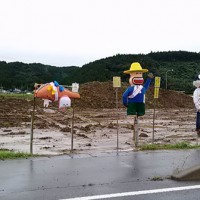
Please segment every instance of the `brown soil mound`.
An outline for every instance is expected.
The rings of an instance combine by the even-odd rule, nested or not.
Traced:
[[[90,82],[92,83],[88,83],[81,85],[80,90],[81,98],[80,100],[76,100],[76,107],[81,108],[96,108],[94,109],[101,108],[115,108],[116,106],[116,91],[113,87],[112,82]],[[166,90],[160,89],[159,94],[159,98],[155,100],[156,104],[156,108],[193,108],[194,106],[191,96],[176,91]],[[149,108],[153,108],[154,100],[153,96],[154,94],[154,88],[152,87],[147,91],[146,98],[146,106]],[[122,95],[123,93],[129,85],[125,83],[123,83],[121,88],[118,89],[118,93],[119,107],[124,107],[122,104]]]
[[[119,116],[119,125],[120,137],[119,142],[120,149],[125,150],[134,148],[134,144],[132,138],[133,130],[133,118],[126,117],[126,109],[122,104],[122,95],[128,86],[126,82],[118,90],[119,110],[113,109],[116,108],[116,92],[112,85],[112,82],[91,82],[93,83],[81,84],[80,89],[81,99],[73,101],[75,108],[74,127],[73,131],[74,135],[74,149],[81,152],[90,151],[98,151],[103,152],[108,150],[112,151],[116,149],[116,132],[117,124],[116,120]],[[174,143],[186,141],[190,143],[195,143],[196,139],[195,126],[195,110],[191,96],[174,91],[164,90],[160,90],[159,98],[155,100],[156,105],[155,126],[155,144],[163,144]],[[71,147],[71,125],[73,113],[73,109],[69,107],[65,113],[58,110],[58,103],[54,102],[50,104],[49,108],[43,108],[43,101],[37,97],[34,121],[34,153],[43,154],[60,154],[67,153]],[[29,152],[31,119],[31,115],[33,108],[33,96],[21,95],[0,95],[0,137],[1,135],[0,149],[6,149],[23,152]],[[153,98],[154,88],[150,88],[146,95],[146,105],[148,108],[146,114],[140,118],[139,144],[144,144],[151,143],[153,114],[154,100]]]
[[[74,102],[75,108],[79,110],[90,109],[103,109],[116,108],[116,91],[113,87],[111,82],[90,82],[92,83],[81,84],[80,89],[81,99],[75,100]],[[33,100],[27,99],[26,96],[20,98],[12,97],[8,96],[0,96],[0,127],[9,127],[20,126],[21,122],[25,123],[30,121],[30,115],[33,108]],[[156,108],[176,109],[177,108],[188,108],[186,109],[194,108],[192,98],[188,95],[174,91],[160,89],[159,97],[156,101]],[[37,114],[35,124],[38,127],[43,128],[48,128],[48,126],[52,126],[56,127],[56,123],[54,126],[53,122],[44,123],[43,115],[47,115],[43,109],[43,101],[40,99],[36,99],[36,106]],[[154,107],[154,100],[153,96],[154,88],[150,88],[146,95],[146,106],[150,109]],[[122,84],[122,87],[118,89],[118,94],[119,108],[125,108],[122,104],[122,95],[128,86],[128,84]],[[58,111],[58,107],[57,102],[50,103],[50,107]],[[60,115],[64,117],[64,113],[58,112],[56,116]],[[48,115],[52,115],[54,119],[55,115],[53,112],[52,114],[48,113]],[[69,119],[66,119],[65,125]]]
[[[160,89],[159,94],[159,98],[154,100],[156,100],[156,107],[169,109],[170,108],[174,109],[179,108],[194,108],[194,105],[193,101],[192,96],[185,94],[181,92],[170,90]],[[154,89],[152,86],[147,92],[147,96],[146,100],[147,104],[151,109],[152,107],[153,109],[152,102],[154,99],[153,97],[154,93]]]

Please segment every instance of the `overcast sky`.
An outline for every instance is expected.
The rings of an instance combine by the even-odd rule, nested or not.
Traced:
[[[29,63],[37,62],[57,66],[81,66],[95,60],[119,54],[133,54],[154,52],[158,51],[181,50],[200,52],[200,0],[0,0],[0,60],[9,62],[18,61]]]

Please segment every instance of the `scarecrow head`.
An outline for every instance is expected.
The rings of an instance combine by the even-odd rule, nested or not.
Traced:
[[[200,75],[197,76],[195,81],[193,81],[193,85],[197,88],[199,88],[200,86]]]
[[[143,77],[143,73],[149,72],[148,71],[148,69],[142,69],[141,65],[139,64],[141,63],[135,62],[131,64],[130,70],[127,70],[123,72],[126,74],[130,74],[130,76],[129,81],[130,85],[142,85],[144,81]]]

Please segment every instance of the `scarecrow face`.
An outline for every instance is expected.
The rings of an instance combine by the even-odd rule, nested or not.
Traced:
[[[144,81],[143,77],[143,73],[141,72],[131,72],[130,75],[129,81],[130,85],[142,85]]]

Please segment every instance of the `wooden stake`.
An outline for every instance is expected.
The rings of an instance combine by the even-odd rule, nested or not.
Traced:
[[[136,134],[135,133],[135,119],[134,117],[133,130],[133,141],[135,141]]]
[[[118,111],[119,113],[118,108],[118,88],[116,88],[116,103],[117,117],[117,151],[118,153],[119,145],[119,130],[118,117]]]
[[[30,154],[33,154],[33,136],[34,122],[35,108],[35,102],[36,98],[34,95],[33,104],[33,109],[31,115],[31,127],[30,142]]]
[[[72,110],[72,114],[71,127],[71,153],[73,153],[73,143],[74,129],[74,105],[75,99],[73,99]]]
[[[198,145],[198,141],[199,137],[197,133],[196,144],[197,145]]]
[[[152,144],[154,144],[154,132],[155,118],[155,97],[154,99],[154,107],[153,120],[153,127],[152,140]]]
[[[138,116],[135,117],[134,125],[135,139],[135,147],[139,146],[138,145],[138,137],[139,127],[139,123]]]

